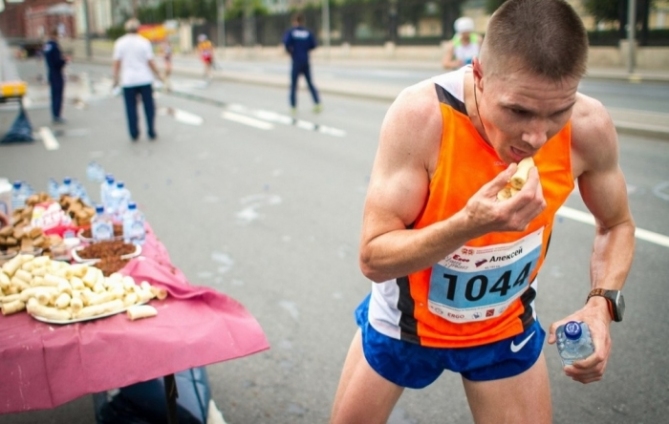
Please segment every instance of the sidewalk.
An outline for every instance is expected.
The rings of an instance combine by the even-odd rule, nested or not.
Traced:
[[[406,85],[376,81],[358,81],[350,79],[342,80],[327,72],[327,66],[391,70],[410,69],[428,71],[434,71],[435,75],[444,71],[436,64],[424,61],[392,60],[370,60],[366,61],[333,59],[329,60],[319,59],[313,61],[316,74],[318,88],[321,93],[392,102]],[[650,137],[669,141],[669,114],[648,112],[630,109],[608,108],[618,133]],[[268,64],[286,64],[286,58],[265,60],[250,60],[222,61],[224,69],[214,71],[214,78],[220,80],[285,88],[288,84],[287,76],[269,72],[239,72],[225,67],[226,62],[254,63],[260,66]],[[669,70],[639,70],[631,75],[623,68],[593,68],[588,71],[587,78],[635,82],[652,82],[669,84]],[[202,77],[202,66],[194,54],[179,56],[179,60],[174,62],[172,73],[194,77]],[[109,58],[96,57],[92,60],[99,63],[110,63]]]

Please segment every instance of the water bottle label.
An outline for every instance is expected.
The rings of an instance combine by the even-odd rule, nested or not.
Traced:
[[[515,242],[481,247],[463,246],[433,266],[431,273],[428,305],[431,312],[453,322],[459,323],[486,320],[500,315],[526,290],[530,283],[530,277],[538,262],[542,249],[543,227]]]
[[[113,236],[113,226],[106,222],[97,222],[92,225],[92,235],[94,240],[110,240]]]

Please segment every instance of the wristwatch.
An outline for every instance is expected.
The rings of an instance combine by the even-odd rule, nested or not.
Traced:
[[[596,296],[600,296],[604,297],[607,301],[609,305],[609,310],[611,314],[612,318],[615,322],[621,322],[623,318],[625,308],[625,304],[623,295],[620,290],[611,290],[600,288],[594,288],[589,294],[587,298],[586,303],[591,297]]]

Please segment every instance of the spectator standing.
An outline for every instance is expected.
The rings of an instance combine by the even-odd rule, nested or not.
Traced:
[[[55,28],[50,31],[48,40],[44,46],[43,51],[48,72],[48,79],[50,87],[52,120],[53,124],[62,124],[66,121],[61,117],[65,80],[63,71],[67,62],[60,49],[58,41],[58,29]]]
[[[198,36],[198,46],[197,46],[200,57],[204,65],[204,75],[207,80],[210,80],[212,77],[212,71],[214,64],[214,52],[213,45],[204,33]]]
[[[452,39],[448,43],[442,64],[445,69],[455,69],[472,63],[473,59],[479,55],[482,39],[482,37],[474,31],[474,23],[472,19],[468,17],[461,17],[455,21],[454,28],[456,33]]]
[[[137,33],[141,22],[134,18],[126,21],[125,28],[127,34],[119,38],[114,44],[113,59],[113,71],[114,87],[120,85],[123,90],[129,133],[132,141],[137,141],[139,137],[137,106],[138,98],[141,98],[146,116],[148,136],[150,140],[155,140],[157,136],[154,126],[155,114],[152,85],[154,80],[154,75],[160,80],[160,74],[153,60],[153,52],[151,42]]]
[[[310,67],[309,52],[317,47],[313,33],[304,27],[304,16],[301,14],[296,14],[293,19],[293,27],[284,33],[283,42],[286,51],[291,55],[292,61],[290,91],[290,104],[292,113],[296,115],[297,109],[296,94],[298,79],[301,74],[305,77],[307,84],[312,96],[314,104],[313,112],[318,113],[322,110],[319,98],[318,92],[312,81]]]
[[[172,65],[172,56],[173,52],[171,44],[169,39],[165,39],[165,40],[162,46],[162,53],[164,61],[165,68],[164,77],[165,88],[168,92],[171,88],[170,86],[169,79],[171,75]]]

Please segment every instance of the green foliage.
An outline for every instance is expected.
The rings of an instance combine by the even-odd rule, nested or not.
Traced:
[[[264,5],[263,0],[233,0],[232,5],[226,8],[225,13],[225,20],[241,18],[245,16],[247,5],[250,9],[249,11],[255,16],[264,16],[268,14],[268,11]]]
[[[217,0],[171,0],[171,17],[174,19],[183,19],[198,18],[203,19],[208,22],[216,22],[217,14]],[[138,8],[137,14],[138,19],[143,23],[159,23],[168,19],[168,2],[165,0],[155,6],[147,6]]]
[[[106,35],[108,39],[115,40],[120,37],[124,35],[125,33],[124,25],[120,23],[120,25],[113,26],[107,29],[106,31]]]
[[[583,4],[587,12],[594,17],[595,21],[600,22],[617,22],[619,19],[619,0],[584,0]]]
[[[494,13],[494,11],[498,9],[506,0],[486,0],[486,12],[490,14]],[[605,0],[603,1],[607,1],[609,0]]]

